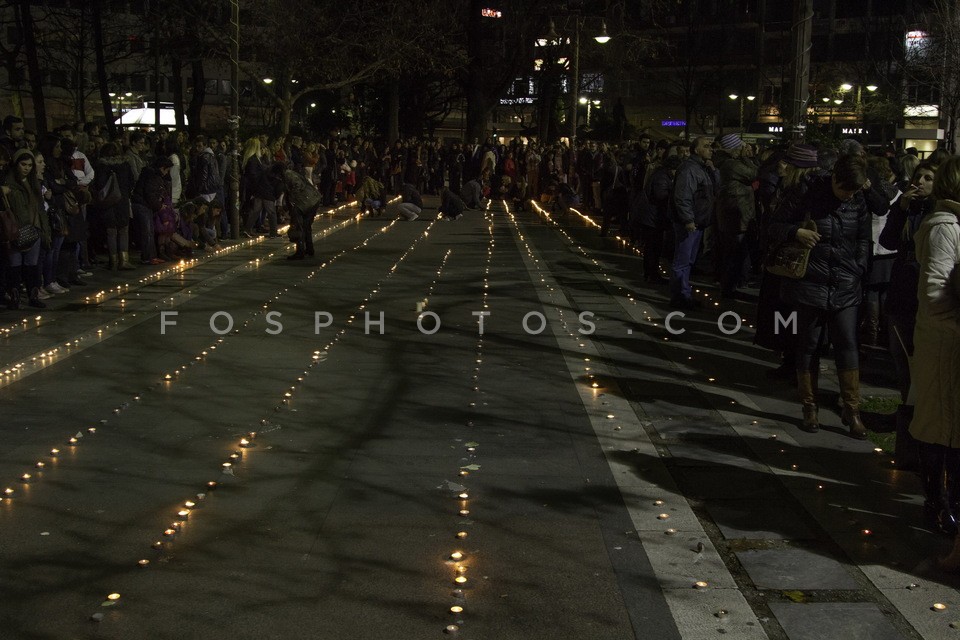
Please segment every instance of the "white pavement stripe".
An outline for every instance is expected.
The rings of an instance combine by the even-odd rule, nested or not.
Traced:
[[[561,290],[548,265],[536,249],[526,241],[513,216],[514,237],[545,313],[554,317],[548,324],[562,350],[568,353],[581,353],[591,362],[591,374],[603,382],[603,392],[583,382],[585,361],[566,358],[568,369],[622,496],[683,640],[716,639],[719,629],[737,640],[767,640],[767,636],[687,501],[676,487],[631,482],[632,469],[617,460],[617,455],[642,450],[650,455],[657,450],[624,394],[610,381],[614,378],[600,361],[600,343],[573,332],[579,324],[566,310],[575,308]],[[665,465],[659,465],[657,475],[670,478]],[[600,280],[604,279],[583,260],[585,268]],[[695,555],[690,548],[703,548]],[[698,589],[695,583],[707,583]]]

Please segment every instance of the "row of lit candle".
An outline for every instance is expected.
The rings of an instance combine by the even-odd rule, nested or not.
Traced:
[[[224,338],[218,338],[185,364],[177,368],[171,373],[162,374],[161,384],[170,385],[176,377],[200,361],[224,342]],[[292,286],[297,286],[313,276],[317,272],[348,253],[359,249],[367,244],[369,238],[352,248],[344,250],[329,259]],[[32,358],[33,362],[39,359],[52,357],[60,351],[60,346]],[[80,336],[64,345],[66,347],[76,346],[94,334],[86,335]],[[82,434],[78,432],[75,436],[69,437],[67,443],[70,447],[76,447]],[[9,499],[14,497],[15,491],[12,487],[8,487],[3,493],[3,498]],[[25,473],[20,476],[20,482],[32,481],[39,479]],[[393,226],[393,222],[379,229],[373,236],[380,235]],[[124,404],[113,409],[113,414],[118,414],[129,405]],[[58,448],[52,448],[50,454],[52,458],[56,459],[60,452]],[[108,329],[121,322],[123,317],[108,325]],[[40,469],[46,465],[43,461],[38,461],[35,466]],[[141,392],[133,396],[134,401],[141,401]],[[96,330],[96,335],[101,336],[104,330],[101,328]],[[18,370],[23,367],[25,363],[21,363],[13,366]],[[95,427],[91,427],[87,430],[92,434],[96,431]],[[339,227],[335,229],[328,229],[324,232],[331,232],[343,227]],[[252,321],[251,317],[242,326],[246,326]],[[275,294],[272,299],[277,300],[280,294]],[[240,333],[237,329],[233,334]],[[250,315],[257,315],[257,311]],[[100,423],[107,423],[105,419]],[[282,291],[288,291],[289,287]]]
[[[449,634],[456,634],[464,623],[463,615],[465,611],[466,600],[464,588],[468,581],[466,575],[467,567],[464,563],[465,553],[458,549],[449,554],[449,561],[453,564],[455,589],[452,593],[453,602],[447,611],[456,618],[455,623],[446,625],[444,631]],[[489,237],[488,242],[486,262],[483,274],[483,289],[482,302],[485,309],[489,308],[489,280],[495,243],[494,234],[494,219],[488,202],[484,216]],[[483,334],[478,332],[475,363],[472,379],[474,396],[480,392],[480,373],[483,360]],[[461,519],[470,515],[470,492],[465,489],[457,493],[458,503],[457,514]],[[459,465],[458,474],[462,479],[468,477],[472,470],[479,469],[479,464]],[[478,443],[467,442],[464,447],[469,458],[475,459]],[[469,534],[461,528],[463,523],[458,520],[454,539],[465,540]],[[468,402],[468,407],[473,410],[476,406],[476,398]],[[471,419],[467,419],[466,427],[473,427],[475,422]]]

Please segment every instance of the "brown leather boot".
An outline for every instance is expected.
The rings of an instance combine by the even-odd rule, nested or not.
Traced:
[[[812,433],[819,431],[818,412],[817,401],[816,397],[817,391],[817,373],[809,371],[797,371],[797,377],[798,389],[803,411],[803,422],[801,429],[807,432]]]
[[[842,404],[841,420],[844,425],[849,427],[851,437],[862,440],[866,439],[867,435],[866,428],[861,420],[859,411],[860,399],[860,372],[858,368],[850,370],[838,371]]]

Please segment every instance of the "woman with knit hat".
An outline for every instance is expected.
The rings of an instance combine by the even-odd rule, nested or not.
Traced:
[[[11,168],[2,187],[3,194],[21,229],[28,226],[36,227],[39,232],[39,238],[28,247],[17,247],[10,243],[7,248],[8,273],[7,288],[9,309],[18,309],[20,305],[20,284],[26,279],[30,306],[41,308],[46,306],[39,298],[41,279],[39,260],[41,245],[49,249],[51,240],[48,219],[44,211],[42,195],[34,156],[29,150],[20,149],[13,155]]]
[[[787,319],[794,309],[780,298],[780,289],[784,278],[765,272],[762,276],[757,313],[757,329],[754,340],[755,344],[782,353],[782,366],[768,372],[768,377],[795,380],[796,374],[796,336],[793,332],[781,330],[778,335],[775,329],[776,313]],[[781,178],[772,199],[772,210],[785,199],[801,197],[806,190],[809,177],[820,172],[818,168],[818,150],[809,144],[794,143],[780,160],[777,168]],[[771,252],[774,248],[766,241],[768,220],[761,220],[760,236],[762,244]]]

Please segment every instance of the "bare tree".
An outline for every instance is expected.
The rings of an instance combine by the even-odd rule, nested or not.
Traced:
[[[6,87],[11,93],[13,112],[18,117],[22,117],[23,113],[21,93],[25,77],[21,56],[23,49],[24,40],[20,36],[23,32],[19,0],[5,0],[0,7],[0,62],[6,71],[7,83]],[[6,35],[10,33],[15,34],[13,38],[8,40]]]
[[[945,129],[945,142],[948,151],[955,152],[958,144],[958,121],[960,117],[960,9],[954,0],[928,0],[930,9],[926,12],[926,37],[918,39],[906,48],[904,69],[907,82],[930,90],[931,97],[939,96],[940,117]]]

